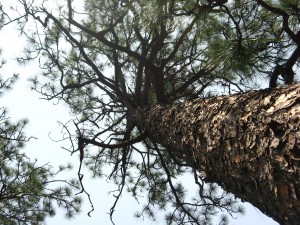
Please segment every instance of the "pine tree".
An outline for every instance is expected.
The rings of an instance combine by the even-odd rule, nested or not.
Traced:
[[[296,73],[299,67],[300,46],[300,7],[297,0],[270,1],[256,0],[219,1],[215,0],[156,0],[152,1],[138,0],[86,0],[82,7],[69,0],[61,2],[57,10],[53,9],[45,1],[43,5],[36,5],[20,0],[24,8],[23,13],[18,7],[18,22],[21,33],[27,37],[29,44],[23,56],[18,59],[22,63],[39,58],[42,76],[32,79],[33,88],[47,99],[57,99],[65,102],[80,119],[74,122],[77,132],[74,136],[70,130],[70,139],[77,143],[70,151],[79,152],[81,164],[85,164],[97,176],[103,175],[103,165],[112,165],[112,172],[107,176],[118,184],[119,193],[115,196],[118,201],[125,186],[137,198],[143,192],[147,192],[148,204],[142,209],[154,218],[153,208],[166,209],[170,201],[174,211],[165,217],[168,224],[208,224],[218,208],[232,213],[243,212],[231,195],[216,191],[215,183],[245,201],[249,201],[281,224],[296,224],[299,219],[299,110],[299,85],[291,85],[297,81]],[[185,200],[185,186],[174,179],[185,173],[193,173],[200,194],[191,203]],[[261,87],[270,87],[263,91],[249,91]],[[274,89],[283,84],[290,85],[284,88]],[[215,97],[226,93],[230,97]],[[226,219],[222,217],[221,224],[226,224]],[[111,210],[111,217],[115,208],[115,203]],[[37,30],[31,31],[34,23]]]

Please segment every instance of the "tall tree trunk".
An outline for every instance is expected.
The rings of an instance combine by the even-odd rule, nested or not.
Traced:
[[[251,203],[263,212],[281,224],[288,225],[294,225],[299,224],[300,218],[300,134],[299,130],[300,118],[300,84],[258,91],[251,91],[246,93],[195,100],[181,104],[166,106],[159,105],[148,108],[140,108],[133,112],[133,118],[141,129],[147,130],[149,137],[164,146],[176,156],[181,158],[204,175],[207,181],[216,183],[243,200]]]

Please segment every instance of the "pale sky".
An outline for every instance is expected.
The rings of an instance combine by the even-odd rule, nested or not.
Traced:
[[[75,178],[77,174],[78,156],[74,156],[70,157],[70,154],[61,148],[63,143],[52,142],[51,138],[57,140],[61,138],[61,128],[57,121],[65,122],[70,120],[71,116],[68,112],[68,108],[62,104],[56,105],[52,102],[48,102],[40,99],[38,94],[30,90],[30,83],[26,80],[38,73],[37,66],[32,65],[19,67],[13,59],[20,54],[24,43],[13,30],[13,26],[0,32],[0,46],[3,50],[3,57],[8,61],[6,65],[0,72],[0,74],[9,76],[14,72],[20,73],[20,78],[14,87],[13,90],[7,93],[0,99],[1,107],[8,107],[12,122],[24,118],[29,119],[29,124],[25,130],[26,134],[34,136],[38,138],[37,140],[31,140],[26,146],[24,150],[31,159],[37,158],[41,165],[48,162],[52,165],[60,165],[70,161],[74,166],[74,170],[66,175]],[[70,220],[66,220],[61,212],[57,212],[56,216],[47,220],[48,225],[107,225],[111,224],[107,213],[112,205],[114,200],[113,196],[108,196],[108,191],[116,187],[112,184],[108,184],[105,180],[94,179],[96,180],[89,179],[86,171],[85,182],[85,187],[91,194],[95,209],[91,217],[86,216],[90,208],[86,197],[84,200],[85,203],[81,214]],[[156,224],[161,225],[165,224],[162,218],[155,222],[150,221],[145,218],[145,220],[137,219],[133,217],[134,212],[138,210],[140,206],[130,197],[124,194],[116,209],[114,220],[117,225],[132,225],[139,224],[152,225]],[[232,221],[230,224],[234,225],[277,225],[278,223],[267,217],[249,204],[244,204],[246,211],[246,215]]]

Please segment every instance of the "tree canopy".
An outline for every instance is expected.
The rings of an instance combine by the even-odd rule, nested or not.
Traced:
[[[30,159],[22,149],[27,142],[34,137],[27,137],[24,133],[24,129],[28,121],[22,120],[15,123],[11,122],[5,107],[1,105],[0,110],[0,223],[8,225],[29,225],[42,224],[45,220],[47,216],[55,216],[57,206],[65,210],[66,216],[71,217],[79,212],[81,204],[81,198],[73,195],[75,191],[79,192],[78,181],[66,179],[60,180],[55,177],[63,171],[70,168],[62,166],[55,170],[50,164],[42,164],[36,160]],[[17,79],[17,74],[7,79],[0,75],[0,95],[4,94],[10,89]],[[1,57],[1,71],[2,73],[5,62]]]
[[[5,108],[1,107],[0,110],[0,201],[0,223],[10,225],[40,224],[45,220],[46,216],[54,216],[56,211],[56,207],[64,208],[68,217],[76,215],[80,211],[81,200],[78,196],[74,197],[74,191],[79,192],[77,180],[60,180],[56,179],[57,174],[69,168],[63,166],[55,171],[50,164],[40,165],[37,160],[31,160],[21,150],[26,142],[31,139],[24,135],[23,130],[28,121],[25,120],[14,123],[10,122]],[[5,80],[0,79],[1,92],[12,80]]]
[[[2,10],[8,23],[16,21],[21,34],[27,38],[28,46],[18,60],[22,64],[36,59],[40,62],[41,74],[32,80],[32,88],[38,92],[47,100],[56,99],[65,102],[78,117],[75,123],[76,133],[69,129],[71,144],[69,151],[80,154],[79,180],[84,191],[84,181],[81,171],[81,166],[87,166],[96,177],[106,175],[118,185],[116,203],[125,187],[135,198],[146,193],[149,201],[137,216],[147,213],[150,217],[154,217],[153,207],[157,207],[168,210],[171,204],[173,210],[165,217],[168,224],[188,223],[195,224],[209,223],[216,210],[225,210],[231,214],[243,211],[237,204],[233,197],[224,192],[217,192],[214,184],[205,185],[201,173],[188,165],[180,158],[171,156],[170,150],[151,139],[136,123],[132,113],[134,109],[158,105],[178,104],[197,98],[248,91],[255,88],[270,87],[297,82],[300,51],[300,6],[297,0],[268,1],[258,0],[185,0],[107,0],[101,1],[87,0],[82,3],[70,0],[60,1],[56,8],[51,8],[50,0],[37,3],[33,1],[19,0],[18,5],[13,7],[15,18],[3,6]],[[185,199],[185,186],[174,179],[185,173],[193,174],[200,193],[191,203]],[[112,172],[104,175],[103,165],[111,165]],[[226,219],[222,217],[220,223],[225,225]],[[115,203],[111,209],[111,217],[115,208]]]

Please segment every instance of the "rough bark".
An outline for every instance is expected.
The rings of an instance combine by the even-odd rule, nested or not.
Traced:
[[[299,224],[300,218],[300,134],[299,130],[300,118],[300,84],[273,89],[269,89],[228,96],[222,96],[204,99],[199,99],[180,104],[166,106],[158,105],[147,108],[140,108],[133,112],[133,118],[140,128],[146,130],[152,139],[164,146],[176,156],[181,158],[202,173],[207,181],[216,183],[243,200],[251,203],[264,213],[280,223],[286,225],[294,225]]]

